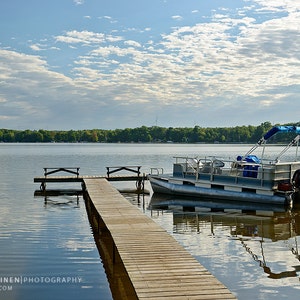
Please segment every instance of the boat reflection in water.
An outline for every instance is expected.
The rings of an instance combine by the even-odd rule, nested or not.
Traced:
[[[289,210],[284,206],[279,205],[253,204],[234,201],[232,202],[225,202],[206,199],[205,201],[188,198],[169,196],[154,193],[148,206],[153,215],[155,211],[167,211],[172,212],[173,218],[173,233],[180,242],[180,234],[195,234],[218,237],[220,242],[214,244],[214,247],[222,247],[221,243],[227,243],[224,239],[229,240],[234,243],[241,245],[244,250],[240,261],[246,260],[245,257],[250,255],[260,268],[267,274],[269,278],[276,279],[291,277],[296,277],[300,275],[300,258],[298,246],[300,242],[300,211],[296,208]],[[199,253],[192,253],[196,256],[203,255],[201,247],[206,247],[206,240],[201,240],[201,244],[193,247],[198,249]],[[223,255],[231,255],[231,253],[223,253]],[[236,249],[242,247],[235,245]],[[270,264],[267,263],[270,258]]]

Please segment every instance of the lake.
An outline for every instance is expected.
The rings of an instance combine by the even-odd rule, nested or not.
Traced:
[[[82,197],[70,196],[49,197],[46,203],[42,197],[34,197],[34,191],[40,187],[32,181],[34,177],[43,175],[43,167],[80,167],[80,175],[105,175],[107,166],[141,165],[143,173],[149,173],[150,167],[163,167],[166,174],[172,170],[173,156],[193,156],[211,154],[226,157],[244,154],[250,147],[246,145],[128,144],[0,144],[0,279],[0,299],[112,299],[104,268],[97,248],[95,244]],[[169,232],[180,243],[204,266],[233,292],[240,299],[298,299],[300,290],[300,264],[299,260],[300,228],[300,213],[298,207],[290,211],[280,207],[275,210],[269,209],[257,212],[241,212],[230,210],[224,212],[217,209],[196,211],[187,209],[183,211],[179,205],[173,205],[172,210],[153,205],[161,200],[151,194],[141,199],[134,194],[125,194],[126,198]],[[118,188],[133,187],[134,183],[114,183]],[[270,155],[279,152],[279,147],[272,147]],[[169,199],[175,203],[184,199]],[[152,190],[147,183],[146,188]]]

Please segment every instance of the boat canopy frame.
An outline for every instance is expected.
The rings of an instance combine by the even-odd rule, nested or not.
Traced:
[[[267,145],[267,140],[273,136],[278,133],[288,133],[293,132],[298,135],[292,139],[292,140],[279,154],[275,159],[275,162],[279,162],[283,154],[286,153],[289,148],[295,145],[297,146],[296,151],[296,155],[295,160],[297,159],[298,155],[298,149],[300,137],[300,127],[296,126],[275,126],[272,128],[265,134],[263,136],[243,157],[247,157],[249,155],[260,146],[263,146],[262,157],[263,159],[266,143]]]

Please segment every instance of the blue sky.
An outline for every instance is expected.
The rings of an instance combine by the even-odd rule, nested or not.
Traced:
[[[165,127],[228,127],[240,125],[258,125],[263,122],[282,123],[300,122],[300,1],[290,0],[184,0],[132,0],[128,1],[114,0],[107,1],[95,0],[7,0],[0,2],[0,128],[21,129],[91,129],[96,128],[109,129],[159,125]]]

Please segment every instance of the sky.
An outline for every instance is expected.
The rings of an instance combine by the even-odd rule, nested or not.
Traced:
[[[50,0],[1,0],[0,7],[0,128],[23,130],[28,129],[64,130],[133,128],[143,126],[182,127],[230,127],[246,125],[258,125],[269,120],[273,124],[300,122],[300,0],[136,0]]]

